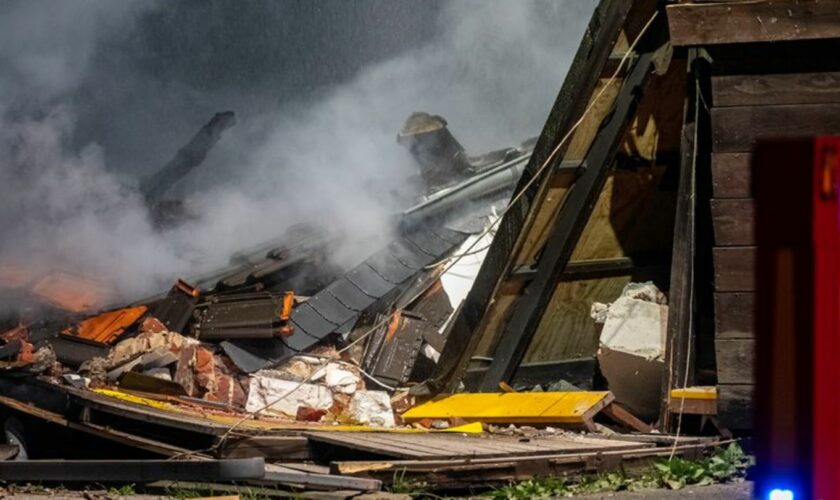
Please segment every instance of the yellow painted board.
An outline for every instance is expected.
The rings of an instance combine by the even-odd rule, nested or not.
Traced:
[[[97,388],[92,392],[121,401],[171,413],[175,413],[193,416],[224,425],[237,425],[243,428],[266,430],[306,430],[324,432],[380,432],[409,433],[446,432],[455,433],[478,434],[484,433],[482,424],[477,422],[456,426],[446,429],[418,429],[410,427],[398,427],[390,428],[361,425],[339,425],[279,420],[267,414],[265,419],[246,420],[240,423],[241,415],[232,414],[228,415],[209,413],[205,414],[193,412],[173,404],[159,401],[112,389]]]
[[[691,387],[672,389],[670,395],[670,399],[714,400],[717,400],[717,391],[715,386],[696,386],[695,387]]]
[[[174,410],[176,406],[167,403],[131,394],[116,390],[100,388],[92,390],[95,393],[122,401],[150,407],[161,410]]]
[[[613,397],[609,391],[577,391],[573,392],[489,393],[477,393],[448,395],[414,407],[402,415],[405,422],[413,422],[425,419],[445,419],[458,418],[468,421],[490,423],[543,423],[582,424],[596,412],[612,401]]]

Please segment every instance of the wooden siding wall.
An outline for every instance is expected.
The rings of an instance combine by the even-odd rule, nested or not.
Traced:
[[[712,171],[713,197],[710,201],[714,230],[715,338],[719,396],[719,417],[722,424],[733,429],[752,429],[752,402],[754,382],[755,346],[754,332],[755,274],[754,206],[751,176],[751,153],[755,140],[760,137],[786,137],[840,134],[840,73],[819,72],[815,73],[756,74],[746,75],[731,74],[712,77],[712,134],[713,138]],[[792,170],[789,175],[801,175]]]

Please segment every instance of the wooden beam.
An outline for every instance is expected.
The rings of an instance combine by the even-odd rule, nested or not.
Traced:
[[[667,9],[672,44],[676,46],[724,44],[822,39],[840,37],[840,4],[837,0],[815,1],[785,0],[766,0],[767,1],[731,2],[706,4],[688,3],[669,5]]]
[[[840,134],[840,103],[827,104],[780,105],[766,106],[744,106],[712,109],[713,139],[714,152],[751,152],[757,138],[769,138],[800,137],[831,134]]]
[[[624,0],[601,0],[595,10],[538,141],[535,145],[534,152],[514,192],[521,192],[562,138],[583,113],[616,42],[632,4]],[[516,245],[530,209],[538,190],[532,186],[504,217],[473,286],[454,322],[444,350],[432,376],[418,391],[438,392],[456,387],[480,339],[476,333],[487,310],[498,289],[502,277],[506,276],[512,266]],[[560,161],[566,148],[561,148],[554,160]]]
[[[715,246],[747,246],[755,244],[755,207],[753,199],[711,199],[711,208],[714,230]]]
[[[689,347],[694,327],[694,315],[696,304],[694,289],[694,276],[696,241],[696,209],[698,142],[698,129],[701,110],[701,92],[699,68],[700,61],[696,49],[689,50],[688,62],[691,73],[684,106],[684,114],[681,137],[681,155],[672,252],[668,316],[665,345],[665,368],[662,378],[662,399],[659,423],[660,430],[667,431],[670,426],[667,404],[669,391],[674,387],[692,383],[691,377],[686,381],[686,375],[691,373],[693,361],[689,355]]]
[[[553,225],[553,230],[547,241],[543,254],[538,261],[536,278],[528,284],[523,295],[515,305],[511,319],[505,326],[494,354],[494,358],[479,389],[491,392],[497,390],[499,382],[509,380],[520,363],[538,327],[556,284],[574,250],[576,244],[597,200],[607,175],[639,98],[642,86],[652,69],[653,49],[641,54],[636,64],[630,72],[615,102],[613,113],[609,116],[593,142],[585,160],[587,167],[571,189]]]
[[[686,399],[684,400],[671,398],[668,405],[670,413],[677,413],[697,415],[717,415],[717,399],[708,400]]]
[[[618,403],[613,402],[602,410],[604,414],[616,422],[628,428],[639,432],[648,433],[653,432],[653,427],[642,421],[635,416]]]
[[[717,107],[768,105],[836,103],[840,101],[840,72],[810,72],[806,73],[786,73],[751,75],[726,75],[714,77],[712,81],[712,106]]]

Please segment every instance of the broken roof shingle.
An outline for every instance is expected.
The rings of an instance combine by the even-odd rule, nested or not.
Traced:
[[[319,296],[325,292],[333,296],[343,305],[349,309],[359,312],[365,310],[374,303],[376,299],[367,295],[355,285],[344,277],[340,277],[316,296]]]
[[[393,242],[294,309],[290,318],[294,328],[292,335],[284,337],[259,341],[224,341],[222,347],[240,369],[248,373],[269,367],[299,352],[304,351],[329,335],[335,333],[345,334],[351,330],[359,314],[369,309],[391,292],[403,286],[414,276],[423,272],[426,265],[443,257],[466,238],[466,234],[438,227],[436,233],[426,229],[421,229]],[[416,269],[408,266],[405,262],[410,262]]]
[[[405,235],[405,238],[422,252],[433,257],[440,257],[454,245],[427,229],[423,228],[412,232]]]
[[[366,261],[361,264],[347,273],[345,277],[367,295],[378,300],[394,288],[394,284],[388,282],[373,269]]]
[[[341,325],[357,315],[356,311],[350,309],[344,305],[333,295],[329,293],[318,293],[307,301],[308,304],[327,320],[337,325]]]
[[[415,274],[416,270],[405,265],[386,247],[369,258],[367,262],[377,273],[380,276],[390,283],[395,284],[401,283],[411,276]]]

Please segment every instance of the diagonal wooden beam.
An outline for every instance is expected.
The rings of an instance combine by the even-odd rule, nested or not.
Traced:
[[[532,178],[557,144],[583,112],[609,59],[633,3],[626,0],[601,0],[596,8],[541,134],[535,146],[534,153],[514,192],[520,192]],[[452,330],[433,375],[422,387],[429,392],[436,393],[447,389],[452,390],[461,378],[478,343],[481,321],[491,302],[503,277],[509,272],[520,233],[525,225],[529,210],[538,192],[537,183],[505,214],[474,284],[453,324]],[[555,157],[557,161],[563,158],[564,148]]]
[[[640,54],[638,60],[626,79],[617,97],[612,112],[596,136],[585,158],[586,169],[571,188],[555,221],[544,251],[538,262],[535,277],[527,286],[522,296],[516,304],[510,321],[505,325],[490,366],[479,389],[486,392],[496,391],[500,382],[510,379],[523,357],[542,319],[543,314],[559,279],[573,251],[603,187],[606,177],[639,99],[642,86],[652,69],[654,49]]]

